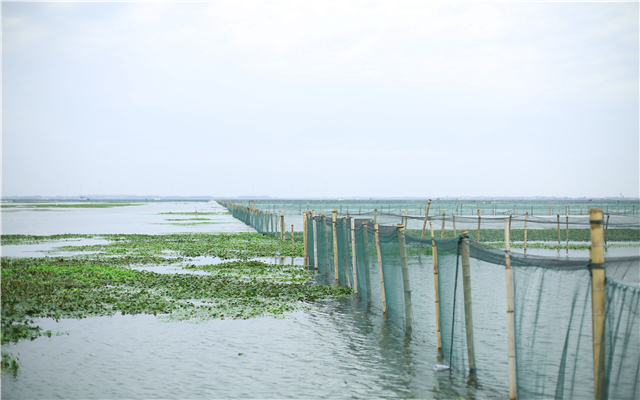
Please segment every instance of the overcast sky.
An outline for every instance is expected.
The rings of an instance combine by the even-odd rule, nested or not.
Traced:
[[[501,196],[639,196],[639,3],[467,3],[306,1],[189,3],[11,3],[2,1],[2,196],[105,194],[311,197],[366,196],[386,197]]]

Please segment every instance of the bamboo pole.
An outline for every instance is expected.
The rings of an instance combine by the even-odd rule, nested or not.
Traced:
[[[278,228],[279,222],[279,218],[278,216],[274,214],[274,218],[275,228],[274,237],[278,239],[279,230]]]
[[[481,219],[481,212],[479,206],[477,210],[478,220],[478,228],[477,237],[477,241],[480,242],[480,237]]]
[[[434,278],[434,288],[435,306],[437,337],[437,343],[438,351],[441,352],[442,348],[442,342],[440,326],[440,314],[439,295],[438,272],[438,266],[437,249],[434,237],[433,223],[430,222],[430,226],[432,247],[433,270]]]
[[[412,328],[412,308],[411,297],[410,280],[408,268],[404,227],[401,223],[397,226],[398,232],[398,239],[400,258],[402,271],[404,295],[405,313],[405,329],[410,332]]]
[[[453,229],[454,237],[458,236],[457,235],[457,232],[455,224],[455,215],[456,214],[452,213],[452,219]]]
[[[374,209],[374,225],[377,224],[377,209]]]
[[[384,280],[383,268],[382,263],[381,249],[379,237],[379,233],[378,224],[374,224],[374,230],[376,246],[378,265],[380,279],[381,291],[383,314],[386,314],[387,310],[386,297],[385,293]]]
[[[333,244],[333,249],[334,267],[335,285],[339,284],[339,261],[338,257],[337,236],[336,222],[337,216],[337,211],[333,210],[332,213],[332,222]]]
[[[281,214],[280,217],[281,235],[282,241],[284,244],[286,237],[285,232],[286,230],[284,214]]]
[[[607,241],[608,225],[610,216],[611,215],[607,214],[606,225],[605,224],[604,237],[604,242],[606,246]]]
[[[363,221],[363,243],[364,253],[363,251],[365,270],[365,285],[367,293],[367,302],[370,303],[371,301],[371,293],[370,270],[369,251],[368,238],[368,234],[367,221]]]
[[[569,215],[567,211],[566,216],[566,254],[568,254],[569,246]]]
[[[526,214],[525,212],[524,230],[524,252],[526,255],[527,245],[527,222],[529,215],[528,211]]]
[[[303,241],[305,258],[304,261],[304,266],[307,267],[308,265],[309,254],[308,239],[308,221],[307,217],[308,217],[307,211],[303,211]]]
[[[291,225],[291,236],[292,250],[295,251],[294,236],[294,225]]]
[[[357,273],[356,254],[355,227],[355,218],[352,217],[350,220],[351,224],[351,238],[352,256],[353,278],[353,285],[354,293],[357,297],[358,293],[357,282]]]
[[[475,373],[475,355],[473,333],[472,308],[471,288],[470,267],[470,261],[469,242],[467,238],[463,238],[461,242],[462,269],[463,273],[464,303],[466,337],[468,354],[469,368],[471,373]],[[460,233],[463,237],[467,235],[467,231],[461,231]]]
[[[431,199],[429,199],[427,203],[424,221],[421,235],[421,239],[424,239],[424,236],[426,228],[428,217],[429,210],[431,202]],[[422,246],[422,242],[420,246],[419,256],[419,260],[421,260]]]
[[[561,241],[560,224],[559,214],[557,214],[557,221],[558,239],[558,245],[560,245]]]
[[[318,246],[317,227],[317,223],[315,217],[315,210],[312,210],[312,220],[313,240],[313,244],[314,264],[314,268],[316,272],[318,269]]]
[[[604,363],[605,345],[604,338],[605,306],[605,271],[603,217],[602,209],[590,209],[590,223],[591,237],[590,258],[592,297],[593,350],[594,368],[594,384],[595,394],[594,398],[597,400],[604,398],[605,390],[605,367]]]
[[[442,217],[442,223],[441,236],[441,240],[445,239],[444,238],[445,219],[445,215],[443,212]]]
[[[330,266],[329,261],[329,245],[328,232],[326,216],[322,214],[322,222],[324,230],[325,252],[325,258],[324,273],[327,274],[329,266]]]
[[[507,218],[505,221],[505,263],[506,291],[507,313],[508,347],[509,382],[509,396],[510,400],[515,400],[517,396],[515,346],[515,330],[514,307],[514,300],[513,271],[511,267],[510,256],[510,231]]]

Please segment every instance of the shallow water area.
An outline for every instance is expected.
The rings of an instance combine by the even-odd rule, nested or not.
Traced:
[[[86,251],[70,252],[58,249],[65,246],[88,246],[92,245],[109,244],[108,240],[93,238],[85,238],[83,239],[69,239],[53,241],[47,241],[42,243],[32,244],[5,245],[1,246],[0,255],[8,257],[44,257],[58,255],[71,256],[81,254],[95,254],[99,252]]]
[[[291,257],[275,256],[273,257],[260,257],[250,258],[247,260],[255,261],[259,261],[270,264],[287,265],[304,265],[304,257]],[[200,265],[214,265],[229,262],[238,261],[241,259],[224,259],[219,257],[203,256],[192,257],[185,260],[185,264]]]
[[[142,202],[129,205],[97,208],[58,208],[53,202],[48,209],[45,203],[31,204],[21,202],[17,208],[2,208],[2,234],[50,235],[71,233],[76,234],[161,234],[181,232],[254,232],[254,229],[233,218],[226,209],[214,202]],[[206,218],[206,221],[189,220],[196,217],[196,209],[198,213],[197,218]],[[78,206],[86,205],[90,206],[103,203],[83,203]],[[176,219],[182,221],[170,221]]]
[[[407,337],[394,325],[367,309],[361,300],[345,299],[317,304],[315,309],[291,313],[282,318],[265,317],[246,320],[216,320],[204,323],[166,322],[150,315],[100,317],[77,320],[37,320],[40,327],[68,334],[5,346],[5,350],[20,357],[20,373],[15,377],[4,375],[2,383],[2,397],[7,399],[30,398],[360,398],[425,398],[498,398],[504,395],[485,388],[468,386],[464,380],[447,372],[434,372],[433,367],[437,361],[431,344]],[[55,367],[43,360],[55,361]]]

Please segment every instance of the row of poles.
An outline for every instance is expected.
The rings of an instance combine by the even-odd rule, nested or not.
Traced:
[[[543,208],[533,205],[515,205],[497,204],[491,204],[491,208],[483,207],[479,204],[468,204],[466,208],[464,203],[445,204],[436,202],[436,212],[445,213],[447,208],[452,211],[455,205],[455,214],[462,215],[468,210],[467,214],[472,215],[489,210],[489,214],[494,215],[506,214],[513,215],[522,215],[523,212],[530,215],[538,214],[547,215],[563,214],[572,215],[583,215],[589,210],[590,206],[574,204],[555,204],[548,205]],[[282,203],[282,210],[276,210],[277,204],[268,205],[267,213],[275,214],[279,211],[286,215],[301,215],[305,210],[309,212],[309,204],[297,203]],[[625,215],[629,212],[636,216],[636,204],[632,204],[629,210],[627,202],[620,204],[601,204],[600,207],[605,210],[605,214]],[[403,215],[411,210],[422,216],[423,210],[422,203],[417,207],[411,207],[407,204],[392,205],[388,203],[387,211],[388,215]],[[349,203],[336,205],[327,204],[324,210],[336,209],[343,215],[343,207],[347,208],[345,214],[349,214]],[[353,214],[357,209],[359,216],[363,211],[363,205],[351,204]],[[373,208],[371,204],[364,204],[364,211],[369,214]],[[318,215],[322,214],[322,205],[314,204],[310,207],[318,206]],[[247,206],[256,208],[254,201],[247,201]],[[392,208],[395,213],[396,206],[399,214],[392,214]],[[380,210],[385,211],[383,206]]]
[[[594,390],[596,400],[604,398],[605,381],[604,352],[603,332],[605,316],[605,272],[604,265],[605,229],[604,214],[601,209],[590,209],[590,230],[591,234],[590,263],[592,295],[593,361],[594,369]],[[515,342],[514,290],[510,251],[510,218],[505,218],[505,268],[509,379],[509,399],[517,399],[517,380],[516,375]],[[473,337],[473,325],[469,243],[467,231],[461,231],[459,241],[463,278],[463,290],[467,352],[470,373],[475,373],[475,349]],[[328,261],[328,246],[327,223],[325,215],[316,216],[315,210],[303,212],[304,265],[309,266],[310,252],[313,252],[314,270],[318,271],[318,222],[323,223],[325,227],[325,256]],[[411,300],[411,292],[406,249],[405,226],[401,222],[397,227],[398,241],[403,283],[405,314],[405,329],[411,332],[413,319]],[[432,222],[430,224],[433,269],[437,343],[438,351],[442,352],[442,339],[440,325],[440,310],[438,276],[438,252]],[[261,212],[251,205],[246,208],[230,203],[225,203],[225,207],[232,207],[235,213],[242,207],[249,216],[249,220],[244,222],[256,227],[256,219],[265,218],[269,227],[273,227],[277,239],[277,221],[280,220],[280,239],[284,241],[284,216]],[[374,236],[380,280],[382,307],[383,314],[387,314],[387,307],[377,213],[375,209],[374,216]],[[355,217],[341,217],[344,224],[350,223],[351,235],[352,278],[354,294],[358,296],[358,277],[356,265],[356,240]],[[334,259],[334,271],[335,285],[339,284],[338,235],[337,236],[338,213],[334,208],[331,217],[332,240]],[[368,249],[368,233],[367,221],[362,222],[364,248]],[[424,239],[430,204],[431,200],[427,204],[421,239]],[[312,224],[313,244],[309,243],[309,220]],[[368,251],[364,251],[365,265],[369,266]],[[348,286],[348,276],[345,263],[345,282]],[[526,217],[525,219],[525,250],[526,248]],[[366,275],[367,286],[371,283]],[[293,225],[291,239],[293,244]],[[421,245],[419,256],[423,253]]]
[[[590,222],[591,242],[590,253],[591,265],[593,349],[594,375],[594,391],[596,400],[604,398],[605,380],[604,358],[600,358],[604,351],[603,331],[605,316],[605,284],[604,251],[605,240],[603,212],[599,209],[590,209]],[[505,218],[505,268],[509,382],[509,399],[517,399],[517,376],[516,371],[515,344],[514,288],[510,252],[510,218]],[[465,324],[469,369],[471,373],[475,373],[475,349],[473,337],[473,325],[469,243],[467,231],[460,231],[460,250],[462,265]],[[412,327],[411,293],[407,260],[405,234],[403,224],[397,224],[399,250],[403,281],[405,312],[405,327],[409,332]],[[437,341],[438,352],[442,352],[442,340],[440,322],[440,310],[438,276],[438,255],[432,222],[430,222],[432,253]],[[313,235],[314,269],[318,269],[317,221],[314,211],[304,213],[305,243],[305,265],[308,265],[309,242],[307,232],[309,218],[312,222]],[[374,234],[381,288],[382,310],[386,314],[387,309],[379,234],[379,227],[374,218]],[[353,293],[358,294],[357,284],[358,280],[356,264],[355,218],[350,218],[351,228],[353,279]],[[332,216],[335,280],[337,285],[339,273],[336,226],[337,222],[337,211],[333,210]],[[367,248],[366,237],[367,222],[363,220],[363,237],[365,248]],[[325,223],[325,216],[321,215],[320,220]]]
[[[255,228],[259,227],[261,232],[268,235],[273,234],[274,238],[281,240],[284,244],[286,240],[286,230],[285,217],[281,211],[278,214],[274,213],[264,212],[256,208],[251,204],[247,206],[242,206],[229,202],[219,201],[219,203],[228,209],[230,209],[235,218],[241,219],[245,223]],[[290,225],[291,231],[290,239],[291,239],[292,250],[295,250],[294,225]]]

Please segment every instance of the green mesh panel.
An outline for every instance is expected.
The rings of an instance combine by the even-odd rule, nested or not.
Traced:
[[[370,296],[371,298],[370,305],[379,310],[382,310],[382,305],[381,288],[377,254],[375,238],[375,235],[372,224],[368,224],[366,232],[367,234],[368,251],[370,264],[369,268],[370,284]]]
[[[354,275],[353,260],[352,256],[355,251],[353,247],[352,238],[352,230],[350,224],[344,223],[344,245],[345,251],[343,256],[345,268],[345,272],[347,279],[347,283],[349,287],[354,288]]]
[[[606,303],[605,336],[606,387],[605,394],[608,399],[640,399],[640,357],[638,357],[638,349],[640,349],[640,290],[637,285],[633,286],[620,283],[607,277],[606,282]]]
[[[458,253],[458,244],[456,240],[437,242],[439,299],[440,303],[440,322],[442,342],[442,355],[448,365],[460,371],[465,371],[468,366],[465,329],[462,267]]]
[[[543,267],[514,267],[514,301],[518,398],[594,398],[590,281],[590,275],[588,269],[577,270]]]
[[[342,219],[337,226],[338,241],[337,239],[338,248],[339,270],[340,284],[347,287],[353,288],[353,274],[351,254],[351,236],[350,234],[351,230],[349,224],[346,219]]]
[[[404,292],[403,280],[399,250],[397,229],[395,229],[387,234],[380,233],[379,237],[381,250],[385,292],[388,318],[401,327],[406,328]]]
[[[327,279],[329,271],[333,271],[333,269],[329,270],[330,265],[329,255],[327,247],[328,243],[328,234],[327,229],[328,227],[323,218],[316,217],[316,228],[318,237],[317,240],[318,272],[320,280],[323,284],[327,284],[331,283]]]
[[[356,267],[358,291],[359,297],[370,304],[371,302],[371,287],[372,283],[371,278],[371,270],[369,249],[368,242],[368,231],[363,224],[356,231]]]
[[[347,284],[345,270],[345,255],[344,242],[345,238],[344,229],[344,224],[342,220],[339,220],[336,224],[336,228],[335,232],[336,236],[337,253],[335,256],[338,262],[338,273],[339,285],[344,286],[348,286]],[[335,269],[334,272],[335,275]]]

